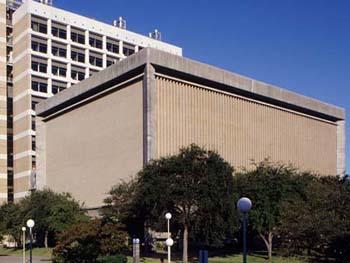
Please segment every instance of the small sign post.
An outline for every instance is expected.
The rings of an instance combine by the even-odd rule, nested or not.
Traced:
[[[140,263],[140,240],[138,238],[134,238],[133,241],[133,263]]]

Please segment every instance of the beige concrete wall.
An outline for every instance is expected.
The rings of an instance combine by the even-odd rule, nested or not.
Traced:
[[[31,88],[31,79],[30,75],[27,75],[25,76],[19,80],[15,82],[14,81],[13,93],[14,97],[26,91]],[[16,101],[14,101],[14,105],[15,103],[16,105]],[[14,114],[18,114],[16,113],[14,112]],[[15,105],[13,106],[16,107]]]
[[[127,87],[112,93],[50,120],[45,123],[45,129],[38,128],[37,141],[37,154],[42,161],[40,156],[45,155],[45,165],[38,163],[38,174],[40,185],[45,185],[59,192],[71,192],[75,198],[86,203],[87,208],[101,205],[109,190],[122,179],[128,180],[132,176],[142,167],[143,155],[142,94],[142,82],[139,81]],[[43,153],[43,144],[47,152]],[[45,131],[45,135],[39,134]]]
[[[14,116],[18,116],[17,115],[22,113],[26,111],[31,108],[31,96],[32,95],[28,94],[15,101],[13,108]],[[24,86],[29,80],[29,77],[23,83]],[[22,93],[24,91],[23,89]]]
[[[26,156],[19,159],[14,160],[14,171],[16,174],[26,172],[31,171],[32,167],[32,165],[31,160],[32,162],[32,157],[30,156]],[[21,191],[17,191],[17,189],[16,188],[16,192],[19,192]],[[30,140],[30,138],[27,139]],[[13,180],[16,181],[16,180],[17,179]]]
[[[16,77],[25,71],[29,70],[31,67],[31,55],[29,54],[24,55],[21,59],[17,60],[14,66],[13,71],[14,76],[16,76]],[[23,49],[20,51],[24,51]]]
[[[31,136],[26,136],[16,140],[16,144],[14,144],[14,152],[19,153],[24,152],[30,150],[32,146],[31,145]]]
[[[251,160],[260,161],[269,156],[274,161],[280,161],[293,164],[301,169],[319,172],[323,174],[337,174],[337,128],[336,124],[326,122],[256,102],[215,91],[169,79],[158,77],[156,81],[157,91],[157,130],[156,134],[158,150],[156,157],[176,153],[180,147],[195,143],[216,150],[236,167],[249,167]]]
[[[13,95],[15,97],[32,88],[30,83],[31,79],[30,75],[23,75],[23,72],[30,69],[31,58],[29,53],[24,56],[13,64],[13,76],[15,81],[13,87]],[[13,170],[15,177],[19,174],[24,173],[29,173],[32,169],[32,156],[27,155],[18,159],[14,159],[14,163]],[[13,152],[14,156],[26,152],[31,151],[31,135],[27,135],[24,137],[13,141]],[[28,94],[13,102],[13,115],[16,116],[25,112],[31,109],[31,96]],[[13,130],[14,136],[31,129],[31,117],[27,115],[13,122]],[[14,46],[13,55],[15,59],[30,47],[30,35],[28,34],[20,38],[22,39]],[[14,194],[29,191],[29,176],[25,176],[14,179]],[[27,16],[14,25],[14,39],[17,39],[26,30],[30,28],[30,16]]]
[[[14,189],[16,189],[14,193],[20,193],[28,191],[28,190],[30,186],[30,180],[29,176],[26,176],[22,177],[14,179]]]
[[[26,14],[25,16],[20,19],[17,23],[13,25],[13,30],[14,38],[17,38],[19,36],[25,31],[31,27],[31,16],[30,14]]]

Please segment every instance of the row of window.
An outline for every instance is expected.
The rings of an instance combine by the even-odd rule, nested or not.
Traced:
[[[67,69],[63,67],[55,65],[52,65],[51,69],[51,73],[56,76],[65,77],[67,77]],[[36,61],[32,61],[32,67],[31,65],[32,70],[38,72],[43,73],[47,73],[47,64],[40,62]],[[85,78],[85,74],[84,69],[80,70],[71,69],[71,77],[72,79],[81,81],[82,80]],[[40,91],[38,88],[36,91]]]
[[[51,49],[51,53],[55,56],[66,58],[67,54],[67,50],[63,47],[54,45],[52,45]],[[33,40],[32,41],[32,50],[43,53],[47,53],[47,44]],[[71,51],[71,55],[72,59],[84,63],[84,53],[82,53],[78,51]],[[134,50],[124,47],[123,49],[123,53],[127,56],[128,56],[134,53]],[[115,45],[111,45],[111,49],[113,53],[119,53],[115,50],[119,50],[119,46]],[[76,57],[76,56],[81,56],[77,58]]]
[[[74,62],[75,61],[82,63],[85,63],[85,54],[81,52],[72,49],[71,54],[71,58]],[[67,57],[67,50],[61,47],[56,46],[52,46],[52,50],[51,51],[54,56],[65,58]],[[47,53],[47,45],[40,42],[32,41],[32,49],[35,51],[42,53]],[[89,58],[89,63],[94,66],[101,67],[103,67],[103,60],[102,58],[95,55],[90,55]],[[118,59],[116,58],[112,58],[114,59],[107,59],[107,66],[109,66],[116,62]],[[38,71],[40,70],[35,70]]]
[[[33,80],[32,83],[31,87],[33,91],[41,92],[43,93],[47,93],[48,89],[48,87],[47,83],[41,82],[37,80]],[[52,85],[51,90],[53,94],[57,94],[57,93],[62,91],[66,89],[66,84],[64,83],[61,84],[55,83],[53,84]],[[35,108],[35,104],[32,103],[32,108],[36,109]]]
[[[55,26],[53,23],[51,30],[51,34],[56,37],[63,39],[67,39],[67,30],[59,26]],[[75,31],[73,30],[70,35],[71,41],[81,44],[85,44],[85,37],[84,32]],[[31,22],[31,26],[32,30],[40,33],[47,34],[47,25],[36,20]],[[93,37],[89,36],[89,45],[94,48],[101,49],[103,48],[103,44],[102,40],[98,37]],[[119,54],[119,45],[117,44],[118,40],[109,40],[113,42],[110,42],[107,40],[106,46],[108,51],[114,53]],[[123,54],[127,56],[131,55],[135,52],[135,48],[128,43],[127,46],[123,48]]]

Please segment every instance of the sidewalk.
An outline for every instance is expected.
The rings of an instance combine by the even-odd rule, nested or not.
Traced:
[[[0,256],[0,263],[22,263],[22,257],[18,256]],[[41,257],[33,256],[33,263],[43,263],[45,262],[48,263],[52,261],[49,258],[45,257]],[[29,257],[26,257],[26,262],[29,262]]]

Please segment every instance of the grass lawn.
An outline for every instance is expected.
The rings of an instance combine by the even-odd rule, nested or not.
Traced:
[[[274,256],[272,261],[270,262],[260,255],[249,255],[247,261],[250,263],[305,263],[305,261],[299,259],[293,258],[285,258],[277,256]],[[215,257],[209,257],[209,263],[242,263],[242,255],[228,255],[227,256]],[[51,257],[52,249],[38,248],[33,248],[33,255],[36,256]],[[22,255],[22,249],[8,249],[0,247],[0,255],[14,255],[18,256]],[[140,259],[142,263],[160,263],[160,258],[151,257],[144,257]],[[181,263],[181,260],[174,259],[172,262],[177,263]],[[132,257],[128,256],[128,263],[132,263]],[[165,253],[163,256],[166,263],[167,256]],[[189,260],[194,262],[198,262],[198,258],[193,260]],[[27,250],[25,255],[29,255],[29,250]]]
[[[285,258],[277,256],[273,257],[272,261],[268,261],[263,257],[259,255],[250,255],[252,256],[248,256],[247,261],[250,263],[305,263],[305,261],[299,259],[293,258]],[[227,255],[229,256],[215,257],[209,257],[209,263],[241,263],[242,261],[242,255]],[[141,263],[160,263],[160,259],[158,258],[153,258],[145,257],[141,259]],[[132,257],[128,257],[128,263],[132,263]],[[179,260],[172,260],[172,262],[177,263],[181,263],[181,261]],[[192,261],[194,262],[198,262],[198,258]],[[166,254],[164,257],[165,263],[166,261]]]
[[[21,256],[22,254],[22,249],[6,248],[0,247],[0,255],[12,255]],[[33,256],[40,256],[47,257],[51,257],[52,248],[51,250],[51,248],[45,249],[47,248],[34,248],[33,251]],[[26,251],[26,255],[29,255],[29,249],[27,246]]]

